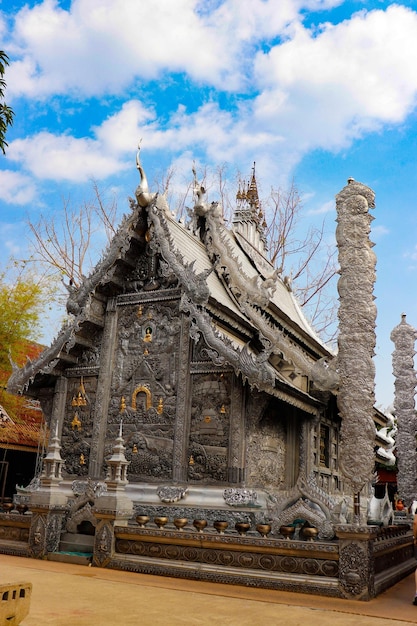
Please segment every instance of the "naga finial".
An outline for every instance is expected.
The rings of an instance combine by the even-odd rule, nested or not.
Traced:
[[[194,161],[192,170],[194,177],[194,188],[193,188],[195,199],[194,210],[197,216],[202,216],[206,214],[209,208],[209,206],[207,202],[204,198],[206,194],[206,190],[202,183],[199,183],[196,172],[195,163]]]
[[[138,144],[138,148],[136,156],[136,166],[139,172],[140,178],[140,183],[135,192],[136,198],[139,206],[144,207],[148,206],[155,196],[155,194],[149,192],[149,188],[147,178],[141,163],[140,159],[141,139]]]

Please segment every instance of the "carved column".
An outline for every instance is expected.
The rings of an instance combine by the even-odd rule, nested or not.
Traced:
[[[62,375],[56,381],[53,399],[52,408],[50,427],[50,432],[57,432],[59,440],[61,439],[62,428],[65,415],[65,409],[67,397],[68,379]]]
[[[58,551],[60,541],[61,533],[63,529],[64,521],[67,510],[65,505],[40,506],[31,504],[32,517],[29,535],[29,556],[36,558],[44,558],[49,553]]]
[[[228,465],[228,475],[227,479],[229,483],[235,483],[239,484],[245,481],[246,477],[245,466],[245,425],[246,421],[245,408],[245,388],[239,384],[235,376],[232,376],[232,388],[230,410],[230,427]]]
[[[377,526],[343,525],[339,525],[335,527],[336,535],[339,540],[339,582],[342,595],[347,598],[358,600],[369,600],[375,596],[375,576],[373,552],[373,541],[377,535],[379,530]]]
[[[189,334],[190,324],[189,319],[182,315],[181,328],[180,348],[178,362],[177,391],[176,417],[174,437],[173,454],[173,481],[177,481],[181,482],[187,480],[188,463],[187,452],[188,433],[190,421],[191,400],[190,396],[191,380],[189,368],[190,354],[190,341]]]
[[[122,425],[120,425],[119,435],[116,440],[112,455],[108,462],[108,472],[105,482],[107,489],[95,500],[94,513],[98,521],[95,534],[93,560],[94,566],[105,567],[114,555],[115,547],[114,525],[126,526],[133,512],[133,504],[126,494],[125,489],[128,483],[127,476],[127,468],[129,464],[125,456],[125,448],[122,436]]]
[[[394,405],[397,422],[398,431],[396,439],[397,444],[396,449],[397,453],[398,473],[397,478],[398,492],[405,501],[406,505],[410,506],[413,500],[417,500],[417,462],[416,443],[417,419],[415,410],[416,374],[414,367],[415,343],[417,336],[417,330],[407,323],[405,314],[403,314],[399,325],[394,328],[390,336],[395,345],[392,362],[395,379],[395,396]]]
[[[118,315],[116,305],[116,298],[113,298],[108,301],[105,319],[105,325],[100,356],[100,373],[98,378],[96,400],[94,408],[92,437],[90,455],[89,476],[93,478],[100,478],[102,464],[104,453],[104,444],[106,433],[107,421],[113,371],[115,363],[114,357],[117,340],[117,325]]]
[[[58,423],[55,432],[51,437],[47,454],[43,460],[43,468],[40,478],[40,488],[31,494],[31,503],[32,517],[29,538],[29,548],[31,556],[42,559],[48,552],[54,552],[58,550],[63,521],[66,510],[67,498],[60,487],[62,480],[62,469],[63,461],[60,454],[60,448],[58,436]]]
[[[298,462],[299,470],[299,475],[303,475],[308,476],[310,472],[309,466],[309,462],[311,454],[310,435],[312,430],[310,420],[303,419],[299,427],[299,464]]]
[[[286,488],[290,488],[294,486],[298,478],[299,471],[304,468],[304,458],[302,461],[302,467],[300,467],[300,451],[301,439],[300,426],[296,408],[292,407],[288,407],[286,427],[286,443],[285,484]]]
[[[337,219],[336,239],[339,251],[340,277],[338,282],[339,302],[339,341],[338,366],[340,378],[338,401],[338,408],[342,419],[340,455],[340,466],[344,476],[356,495],[371,480],[374,469],[374,455],[375,427],[373,421],[375,367],[373,362],[374,350],[376,342],[375,335],[376,309],[373,294],[376,260],[369,237],[372,218],[368,210],[374,207],[374,194],[372,190],[350,178],[348,184],[336,197]],[[359,508],[355,512],[355,522],[359,522]]]

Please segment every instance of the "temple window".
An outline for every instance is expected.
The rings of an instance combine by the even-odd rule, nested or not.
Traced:
[[[321,423],[320,428],[320,458],[319,456],[320,462],[320,466],[323,467],[329,468],[330,454],[330,431],[329,426]]]

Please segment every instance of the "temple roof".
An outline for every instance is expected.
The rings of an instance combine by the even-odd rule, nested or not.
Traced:
[[[22,423],[16,424],[11,422],[0,428],[0,448],[36,452],[38,448],[45,441],[45,433],[41,424],[37,423],[33,424],[29,423]]]
[[[136,201],[131,200],[131,213],[124,220],[102,259],[76,291],[72,286],[67,306],[71,316],[52,345],[43,352],[38,359],[29,362],[21,369],[15,368],[8,385],[9,390],[16,393],[30,386],[37,377],[52,375],[61,362],[77,364],[77,359],[71,355],[72,346],[82,339],[82,346],[88,342],[88,333],[82,331],[86,324],[102,324],[96,311],[109,296],[123,298],[130,288],[125,279],[127,269],[131,268],[144,245],[150,245],[175,276],[183,292],[181,309],[189,314],[207,342],[251,385],[287,400],[314,414],[319,403],[310,395],[308,383],[315,363],[323,359],[331,361],[332,353],[319,338],[303,314],[291,290],[268,260],[262,237],[263,226],[254,171],[249,185],[236,211],[232,229],[225,227],[221,207],[215,202],[209,204],[205,198],[205,189],[195,181],[195,205],[190,223],[184,225],[174,219],[163,197],[149,192],[145,175],[138,159],[138,169],[141,175],[141,183],[136,191]],[[253,237],[248,230],[238,228],[245,202],[259,237]]]
[[[323,343],[305,316],[292,291],[279,275],[274,274],[274,267],[266,258],[258,259],[259,251],[253,248],[233,231],[223,227],[221,236],[225,246],[231,250],[237,266],[241,268],[242,275],[246,276],[253,283],[264,283],[274,275],[274,292],[270,294],[268,308],[295,332],[301,334],[315,344],[317,349],[330,352],[329,348]],[[185,227],[168,214],[165,220],[175,248],[180,251],[187,263],[194,263],[195,272],[200,273],[211,270],[213,265],[207,253],[207,248],[196,234]],[[206,277],[211,297],[239,317],[247,319],[223,281],[219,277],[218,272],[212,272]]]

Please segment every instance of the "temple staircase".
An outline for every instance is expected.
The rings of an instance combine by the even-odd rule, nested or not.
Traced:
[[[91,563],[94,546],[94,535],[88,535],[80,533],[70,533],[66,532],[61,535],[59,550],[48,554],[48,560],[89,566]]]

